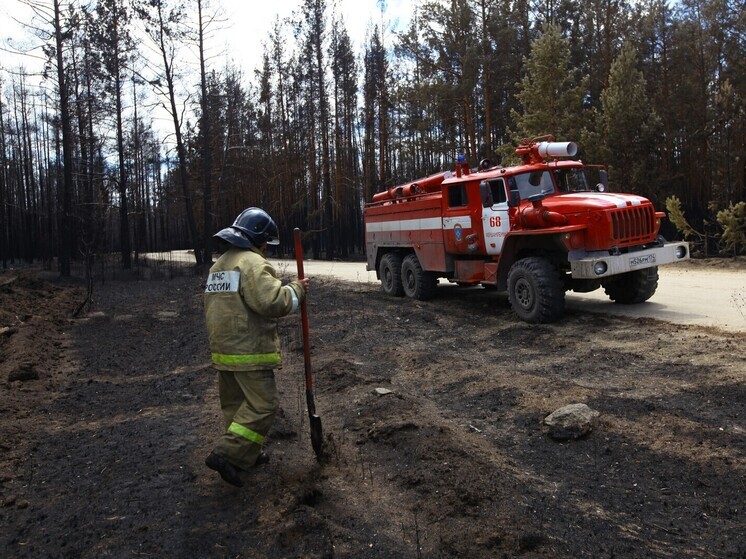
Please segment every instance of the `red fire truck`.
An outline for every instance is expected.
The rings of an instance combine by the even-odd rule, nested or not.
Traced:
[[[606,169],[573,159],[578,149],[573,142],[555,142],[551,136],[525,141],[516,151],[524,163],[510,167],[493,166],[485,160],[473,171],[460,156],[454,172],[442,172],[375,194],[364,210],[366,239],[367,270],[375,270],[386,294],[428,300],[436,295],[439,277],[463,286],[476,285],[507,291],[513,311],[527,322],[553,322],[563,316],[566,291],[587,292],[603,287],[610,299],[623,305],[648,301],[658,286],[658,266],[690,258],[687,242],[667,242],[658,232],[665,213],[656,211],[651,202],[642,196],[609,192]]]

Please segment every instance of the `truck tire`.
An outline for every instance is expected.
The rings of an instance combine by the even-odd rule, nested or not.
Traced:
[[[403,261],[401,271],[401,276],[404,293],[409,297],[419,300],[427,300],[432,299],[435,295],[437,284],[437,278],[433,273],[424,271],[421,266],[417,257],[415,254],[408,254]]]
[[[383,255],[379,264],[379,275],[381,282],[382,290],[388,295],[401,298],[404,294],[401,272],[402,268],[402,259],[400,255],[394,252],[390,252]]]
[[[651,298],[657,289],[658,281],[658,268],[655,266],[646,269],[629,272],[615,276],[603,283],[604,291],[611,300],[618,304],[636,304],[644,302]]]
[[[508,297],[514,312],[523,320],[530,323],[548,323],[553,322],[561,318],[564,312],[565,300],[565,292],[563,282],[558,270],[546,259],[539,257],[528,257],[517,261],[512,266],[508,275]]]

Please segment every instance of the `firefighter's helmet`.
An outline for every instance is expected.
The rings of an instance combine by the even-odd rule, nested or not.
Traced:
[[[260,247],[265,244],[274,245],[279,245],[279,235],[277,226],[273,219],[262,209],[255,207],[250,207],[241,212],[236,218],[232,225],[218,232],[215,236],[221,238],[231,244],[240,248]]]

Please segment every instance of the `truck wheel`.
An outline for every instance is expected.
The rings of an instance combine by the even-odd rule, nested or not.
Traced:
[[[400,297],[404,295],[401,273],[402,267],[402,258],[398,253],[389,252],[382,257],[379,266],[379,274],[383,291],[390,296]]]
[[[657,289],[658,281],[658,268],[656,266],[649,268],[625,273],[611,278],[607,281],[603,283],[604,291],[611,300],[618,304],[636,304],[644,302],[651,298]]]
[[[529,257],[517,261],[512,266],[508,275],[508,294],[511,305],[514,311],[521,319],[531,323],[546,323],[553,322],[562,317],[564,311],[565,299],[564,285],[557,269],[546,259],[538,257]]]
[[[434,297],[437,284],[437,277],[432,273],[423,271],[416,254],[409,254],[403,260],[401,273],[404,293],[409,297],[419,300],[428,300]]]

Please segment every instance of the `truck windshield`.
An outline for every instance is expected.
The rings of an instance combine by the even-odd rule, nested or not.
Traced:
[[[531,196],[539,194],[548,194],[554,192],[554,187],[550,173],[547,171],[533,171],[533,172],[518,174],[510,177],[510,186],[511,190],[518,190],[520,194],[521,199],[527,199]]]
[[[597,185],[602,182],[599,173],[599,168],[595,167],[569,168],[565,168],[557,169],[553,171],[556,184],[559,192],[595,191]]]

